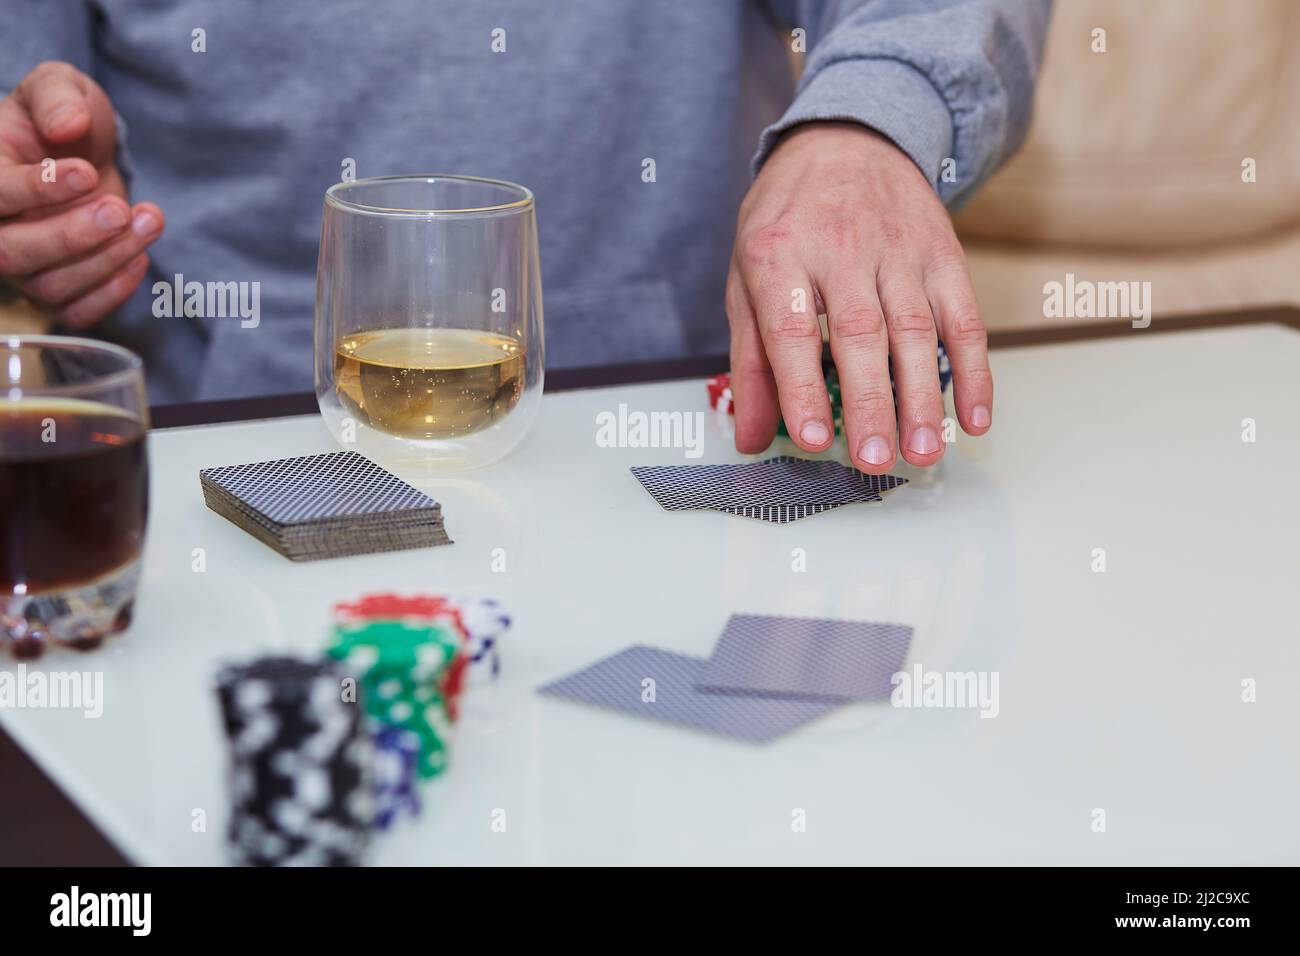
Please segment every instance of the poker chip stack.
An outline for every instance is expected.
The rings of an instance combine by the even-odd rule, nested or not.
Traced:
[[[335,625],[342,626],[377,620],[403,620],[415,623],[436,623],[452,627],[463,639],[465,653],[452,664],[445,677],[443,689],[450,715],[455,719],[460,691],[466,686],[480,685],[498,677],[500,672],[500,643],[511,625],[511,618],[496,600],[484,598],[431,596],[404,596],[383,593],[364,596],[356,601],[337,604],[334,608]]]
[[[424,779],[441,773],[447,765],[452,734],[452,722],[464,664],[463,638],[446,616],[448,610],[438,607],[436,616],[423,617],[408,609],[400,616],[358,617],[354,605],[336,607],[333,635],[327,654],[345,665],[345,670],[359,682],[364,709],[372,724],[372,733],[389,726],[409,732],[419,744],[415,771]],[[371,600],[371,607],[384,603],[380,600]]]
[[[266,866],[296,865],[329,866],[357,864],[367,843],[373,814],[368,772],[371,742],[362,729],[360,708],[344,700],[340,673],[331,663],[283,657],[269,657],[223,668],[217,676],[217,688],[225,729],[230,745],[230,781],[232,801],[229,835],[235,861],[243,865]]]

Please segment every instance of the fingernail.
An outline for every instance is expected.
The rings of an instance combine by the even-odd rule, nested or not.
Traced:
[[[984,428],[988,427],[991,421],[991,416],[988,407],[984,405],[976,405],[971,412],[971,423],[974,428]]]
[[[77,108],[70,104],[66,104],[57,108],[47,119],[47,130],[56,131],[65,124],[72,118]]]
[[[807,445],[821,445],[829,439],[830,433],[826,426],[820,421],[812,420],[804,424],[800,431],[800,437]]]
[[[888,462],[892,456],[889,442],[880,437],[873,437],[864,443],[858,455],[861,459],[872,465],[882,465]]]
[[[111,202],[101,205],[94,215],[96,225],[105,232],[116,232],[126,225],[127,217],[118,203]]]
[[[158,218],[150,212],[144,211],[135,214],[132,221],[132,228],[134,233],[138,236],[144,238],[151,236],[157,231],[160,225]]]
[[[910,438],[908,447],[916,455],[928,455],[938,451],[940,447],[938,437],[934,430],[926,426],[922,426],[913,431]]]
[[[92,181],[90,176],[80,169],[75,169],[67,173],[66,177],[66,181],[70,189],[77,193],[87,192],[92,186]]]

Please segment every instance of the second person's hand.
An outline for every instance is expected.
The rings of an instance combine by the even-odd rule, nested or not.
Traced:
[[[106,95],[95,81],[66,62],[45,62],[36,67],[0,105],[0,279],[10,282],[60,324],[83,329],[113,311],[129,297],[146,274],[148,259],[145,249],[163,233],[163,212],[150,202],[131,205],[115,162],[116,132],[113,110]],[[54,160],[52,180],[45,160]]]

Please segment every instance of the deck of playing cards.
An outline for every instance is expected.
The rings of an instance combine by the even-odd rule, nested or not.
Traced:
[[[439,503],[359,454],[351,451],[204,469],[199,472],[206,506],[291,560],[303,561],[449,544]]]
[[[631,467],[632,474],[665,510],[714,510],[783,524],[856,502],[882,500],[882,493],[906,483],[907,479],[890,475],[878,476],[868,475],[834,461],[804,459],[791,456],[780,456],[769,459],[735,464],[650,466]]]
[[[563,697],[754,742],[767,742],[852,701],[889,699],[893,675],[902,670],[912,636],[910,625],[756,615],[732,615],[710,659],[704,660],[641,645],[634,646],[538,689],[541,694]]]

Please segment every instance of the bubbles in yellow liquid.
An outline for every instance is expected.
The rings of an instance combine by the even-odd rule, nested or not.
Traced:
[[[337,343],[335,354],[336,390],[345,409],[359,421],[398,438],[445,439],[467,436],[484,429],[506,417],[517,406],[524,383],[524,352],[518,340],[495,333],[468,329],[404,328],[371,330],[346,336]]]

